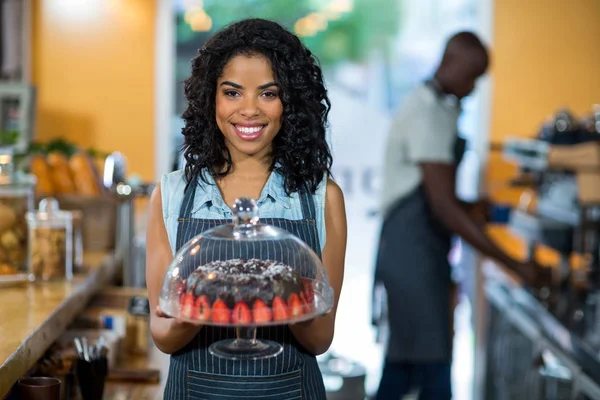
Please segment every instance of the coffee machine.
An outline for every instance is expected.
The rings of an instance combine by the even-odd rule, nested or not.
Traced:
[[[536,138],[527,140],[523,139],[510,139],[505,142],[503,152],[506,159],[519,165],[520,174],[512,183],[525,187],[519,206],[512,212],[509,223],[510,229],[528,242],[532,257],[536,246],[543,245],[556,250],[560,255],[560,263],[557,280],[564,282],[571,278],[570,258],[572,254],[576,253],[585,258],[588,264],[586,282],[593,286],[600,286],[600,144],[600,107],[596,107],[593,114],[579,121],[567,110],[561,110],[549,121],[545,123]]]
[[[567,110],[561,110],[543,125],[535,139],[508,139],[503,146],[503,157],[519,166],[519,173],[512,183],[524,188],[519,205],[511,212],[508,228],[528,244],[529,257],[535,257],[536,249],[540,245],[553,249],[559,256],[559,264],[553,271],[555,275],[552,287],[537,288],[536,295],[556,317],[588,341],[595,343],[600,349],[600,106],[596,106],[594,112],[582,119],[577,119]],[[573,259],[580,260],[576,269],[573,265]]]

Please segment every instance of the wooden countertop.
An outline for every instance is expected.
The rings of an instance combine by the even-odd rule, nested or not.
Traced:
[[[118,257],[107,253],[85,253],[84,262],[90,272],[85,276],[77,276],[70,282],[37,283],[19,287],[0,288],[0,398],[6,395],[14,383],[30,369],[75,318],[86,306],[91,297],[113,278],[118,264]]]

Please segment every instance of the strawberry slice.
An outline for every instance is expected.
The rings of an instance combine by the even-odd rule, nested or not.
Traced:
[[[257,299],[254,303],[253,310],[253,317],[255,323],[266,323],[272,321],[272,312],[261,299]]]
[[[303,313],[303,305],[300,299],[296,293],[293,293],[289,296],[288,301],[288,305],[291,312],[291,316],[294,317],[301,316]]]
[[[252,314],[247,304],[243,301],[239,301],[234,307],[232,319],[234,323],[239,324],[250,324],[252,321]]]
[[[199,320],[204,321],[210,320],[211,313],[211,309],[210,304],[208,297],[203,295],[197,298],[195,302],[194,313],[194,318]]]
[[[303,278],[303,292],[308,303],[312,303],[314,300],[314,292],[312,284],[312,282],[308,279]]]
[[[304,312],[308,314],[308,313],[312,312],[313,305],[314,301],[314,292],[311,280],[303,279],[303,290],[300,296],[301,300],[304,305]]]
[[[180,303],[180,310],[182,317],[187,318],[192,318],[194,313],[194,298],[193,293],[186,293],[183,297]]]
[[[211,314],[213,322],[218,323],[229,323],[231,318],[231,312],[227,306],[223,301],[219,299],[213,305]]]
[[[305,314],[309,314],[313,311],[312,302],[308,301],[304,292],[301,292],[299,296],[303,309],[303,311]]]
[[[289,319],[289,312],[287,308],[287,305],[280,297],[276,296],[274,296],[272,307],[274,320],[279,321],[283,321]]]

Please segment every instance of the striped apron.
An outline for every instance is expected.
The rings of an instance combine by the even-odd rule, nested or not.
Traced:
[[[448,258],[452,245],[453,233],[448,230],[434,214],[429,203],[424,187],[421,185],[410,194],[401,199],[386,216],[382,226],[375,270],[374,294],[383,286],[385,290],[385,296],[374,297],[373,307],[374,325],[387,327],[388,331],[386,354],[386,360],[392,362],[427,363],[452,362],[452,338],[450,316],[451,267]],[[465,140],[457,136],[454,148],[455,165],[458,166],[462,160],[466,145]],[[378,320],[385,317],[386,321]]]

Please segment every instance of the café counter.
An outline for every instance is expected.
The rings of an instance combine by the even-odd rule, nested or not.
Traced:
[[[8,393],[14,383],[24,375],[43,356],[46,351],[66,329],[69,325],[85,308],[91,298],[114,279],[119,265],[119,257],[111,252],[84,253],[84,262],[88,271],[83,275],[78,275],[70,282],[31,283],[20,286],[0,288],[0,400]]]

